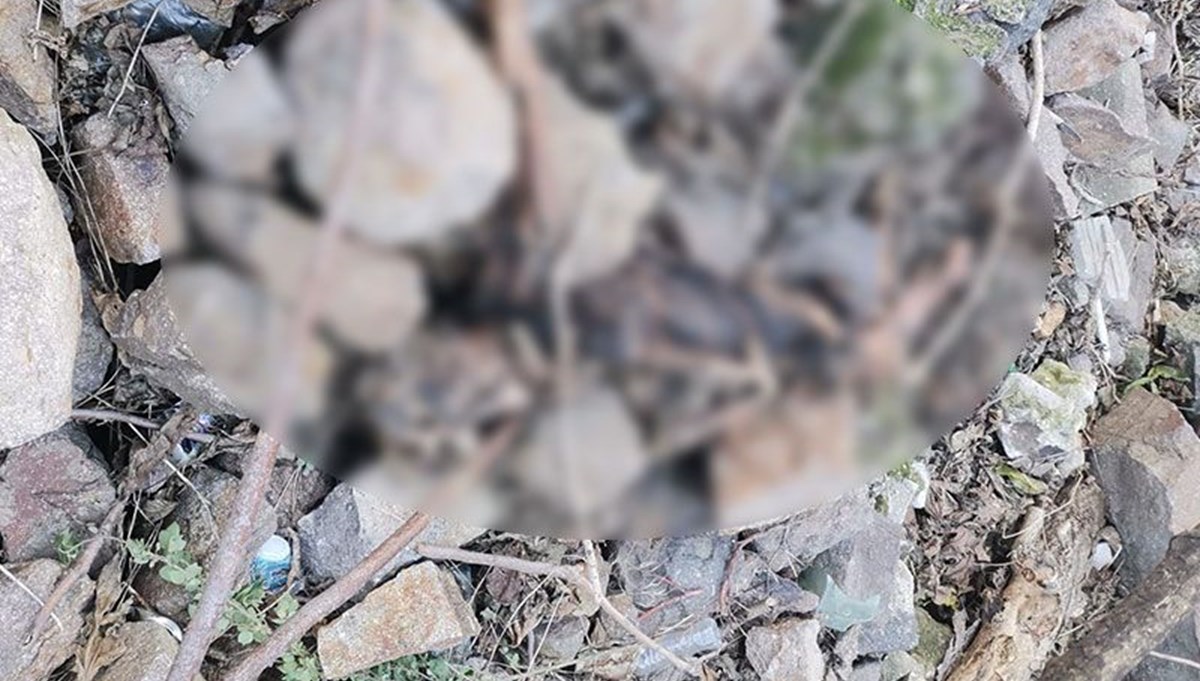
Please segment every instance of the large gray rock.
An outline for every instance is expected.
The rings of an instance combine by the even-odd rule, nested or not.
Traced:
[[[76,541],[89,536],[91,528],[99,523],[115,501],[115,490],[104,467],[91,458],[94,448],[83,431],[68,425],[61,430],[9,451],[0,468],[0,532],[8,558],[17,561],[57,557],[56,540],[69,533]]]
[[[72,377],[81,324],[80,274],[59,199],[42,168],[42,157],[34,140],[27,131],[0,110],[0,273],[0,405],[0,449],[21,444],[59,427],[66,419],[72,406]]]
[[[75,131],[76,144],[86,152],[80,157],[79,170],[88,194],[88,205],[79,208],[94,215],[99,238],[107,255],[119,262],[142,264],[153,262],[160,257],[159,217],[160,199],[166,186],[169,162],[164,149],[158,141],[139,137],[121,121],[100,113],[84,121]]]
[[[166,628],[149,621],[123,623],[115,632],[106,637],[106,641],[122,652],[115,662],[105,668],[95,677],[95,681],[164,681],[178,650],[178,643]]]
[[[212,57],[198,46],[192,37],[184,35],[163,42],[144,46],[142,55],[155,77],[161,94],[179,131],[185,133],[212,91],[227,77],[229,71],[223,62]],[[253,98],[232,107],[229,112],[232,116],[241,106],[253,106]]]
[[[477,634],[481,628],[453,577],[431,563],[425,562],[403,570],[396,578],[374,590],[360,603],[317,632],[317,647],[322,669],[327,678],[339,679],[400,657],[452,647]]]
[[[763,681],[823,681],[825,677],[825,659],[818,642],[821,626],[817,620],[788,620],[767,626],[759,626],[749,631],[746,637],[746,656],[751,666]]]
[[[388,80],[368,130],[355,132],[366,136],[367,150],[362,164],[373,172],[363,173],[352,192],[348,218],[349,227],[366,239],[388,246],[429,240],[474,219],[496,199],[516,168],[518,135],[512,100],[475,44],[441,2],[415,0],[388,4],[383,70]],[[300,113],[300,129],[293,146],[299,183],[315,197],[326,200],[333,190],[355,97],[352,92],[360,66],[360,41],[347,38],[361,32],[363,6],[358,3],[322,3],[298,17],[284,52],[285,80]]]
[[[1105,105],[1073,93],[1068,93],[1054,99],[1051,109],[1061,118],[1069,133],[1063,139],[1068,149],[1075,158],[1083,162],[1103,167],[1108,167],[1124,162],[1129,156],[1141,154],[1152,148],[1152,140],[1127,128],[1121,118]]]
[[[413,511],[399,508],[352,485],[344,483],[334,489],[319,507],[301,519],[298,524],[303,565],[308,578],[315,581],[332,580],[342,576],[392,534],[412,515]],[[412,544],[457,546],[470,541],[482,533],[483,529],[466,526],[449,519],[437,518]],[[416,562],[421,557],[410,549],[406,549],[376,576],[382,580],[399,568]]]
[[[1034,149],[1049,184],[1050,193],[1054,214],[1057,219],[1068,219],[1078,216],[1080,209],[1080,199],[1071,184],[1065,168],[1068,158],[1068,153],[1063,141],[1064,135],[1058,125],[1059,121],[1052,111],[1046,110],[1037,136],[1034,141]]]
[[[1124,547],[1123,574],[1131,585],[1141,580],[1164,556],[1171,538],[1200,524],[1200,460],[1200,439],[1175,406],[1165,399],[1139,388],[1129,393],[1120,404],[1096,423],[1092,433],[1096,473],[1105,492],[1110,517],[1121,535]]]
[[[1124,549],[1120,567],[1121,578],[1128,588],[1138,584],[1165,555],[1171,538],[1200,524],[1200,499],[1195,492],[1200,486],[1200,439],[1174,404],[1139,387],[1131,392],[1114,410],[1098,421],[1093,430],[1094,459],[1097,476],[1104,489],[1109,515],[1121,536]],[[1128,676],[1131,681],[1195,681],[1195,671],[1157,660],[1147,660]],[[1189,621],[1177,628],[1159,650],[1167,654],[1193,659],[1200,654],[1195,623]]]
[[[39,2],[35,0],[8,0],[0,5],[0,107],[18,121],[46,136],[53,138],[57,133],[58,111],[55,93],[55,77],[54,60],[43,46],[30,44],[29,37],[38,25]]]
[[[1114,0],[1094,0],[1082,9],[1045,29],[1046,77],[1047,94],[1075,91],[1099,83],[1111,75],[1121,63],[1128,59],[1142,46],[1149,24],[1149,17],[1143,13],[1133,12],[1124,8]]]
[[[52,671],[75,654],[77,638],[84,624],[83,612],[91,599],[94,589],[93,582],[85,576],[68,594],[54,612],[56,616],[37,645],[26,645],[30,625],[40,607],[40,602],[28,594],[27,589],[42,601],[47,598],[62,575],[63,568],[56,560],[43,559],[23,564],[13,564],[6,566],[20,584],[0,574],[0,678],[15,680],[39,680],[49,678]]]

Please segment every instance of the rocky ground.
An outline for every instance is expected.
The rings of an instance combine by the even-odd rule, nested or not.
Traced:
[[[1021,121],[1036,119],[1034,146],[1048,182],[1058,244],[1049,294],[1026,348],[985,403],[918,458],[839,498],[767,526],[681,538],[606,542],[598,568],[609,604],[672,654],[702,660],[708,678],[869,681],[1030,678],[1154,571],[1173,537],[1200,525],[1200,368],[1200,10],[1190,1],[1093,0],[901,1],[983,65]],[[0,373],[0,679],[164,680],[229,517],[255,432],[183,343],[179,324],[169,312],[158,261],[179,252],[155,206],[179,157],[242,188],[260,188],[286,138],[285,109],[259,109],[233,129],[198,114],[208,93],[237,72],[257,101],[279,83],[250,51],[307,6],[307,0],[65,0],[55,4],[13,0],[0,7]],[[435,521],[357,596],[296,644],[265,676],[288,681],[487,678],[682,678],[661,650],[647,648],[578,581],[546,567],[580,565],[578,543],[480,529],[449,519]],[[261,554],[227,609],[225,632],[209,652],[205,678],[216,679],[399,528],[413,513],[287,455],[276,466],[252,544],[281,536],[291,549],[277,565]],[[643,57],[609,71],[580,69],[572,81],[639,125],[641,100],[622,96],[631,82],[682,79],[701,102],[748,96],[736,89],[775,13],[828,3],[757,1],[723,6],[730,31],[660,34],[621,14],[639,6],[688,4],[719,15],[721,2],[631,0],[614,10],[618,27]],[[430,205],[425,230],[463,219],[464,204],[484,204],[513,171],[511,153],[467,145],[476,190]],[[1200,680],[1199,610],[1128,677],[1145,681]],[[427,26],[444,39],[434,46],[444,60],[478,60],[482,3],[448,0]],[[529,2],[544,48],[587,58],[586,3]],[[429,300],[406,300],[387,313],[391,326],[345,314],[325,320],[340,345],[368,344],[409,334]],[[754,255],[709,228],[675,235],[705,267],[738,272]],[[214,228],[215,242],[287,289],[292,283],[248,237]],[[44,634],[27,641],[35,612],[82,554],[92,563],[58,604]],[[138,468],[193,406],[203,413],[194,432],[148,472]],[[628,189],[626,206],[649,185],[623,152],[599,151]],[[388,282],[406,282],[439,270],[417,257],[379,265]],[[728,206],[693,205],[678,193],[671,204],[681,224],[697,224]],[[451,178],[462,170],[452,158],[430,172]],[[109,528],[97,555],[85,553],[99,528]],[[327,53],[302,55],[315,70]],[[697,71],[694,55],[718,54]],[[512,400],[487,407],[509,414]],[[644,143],[642,157],[665,151]]]

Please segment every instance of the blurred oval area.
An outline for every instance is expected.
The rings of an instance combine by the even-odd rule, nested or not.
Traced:
[[[225,398],[218,407],[264,422],[271,413],[287,425],[274,435],[306,461],[410,507],[428,508],[478,526],[564,537],[661,536],[760,523],[816,505],[916,456],[984,401],[1028,339],[1047,287],[1054,240],[1050,195],[1022,122],[973,60],[891,1],[757,0],[544,0],[498,24],[487,13],[507,0],[392,0],[384,24],[368,28],[362,1],[318,2],[213,77],[209,96],[174,117],[184,131],[159,221],[164,272],[149,293],[167,297],[192,354]],[[310,303],[316,312],[311,334],[291,321]],[[279,359],[298,332],[303,350]]]

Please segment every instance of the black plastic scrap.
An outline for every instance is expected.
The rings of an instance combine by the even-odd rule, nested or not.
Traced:
[[[143,29],[154,15],[154,21],[147,35],[147,41],[151,43],[158,42],[185,34],[190,35],[203,49],[210,49],[216,45],[225,29],[194,10],[181,0],[136,0],[121,10],[122,20]]]

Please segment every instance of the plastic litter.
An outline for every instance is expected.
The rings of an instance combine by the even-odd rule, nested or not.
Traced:
[[[272,535],[259,549],[255,556],[251,566],[252,577],[256,580],[261,582],[266,590],[270,592],[278,591],[286,586],[288,576],[291,564],[291,547],[289,541],[278,535]]]

